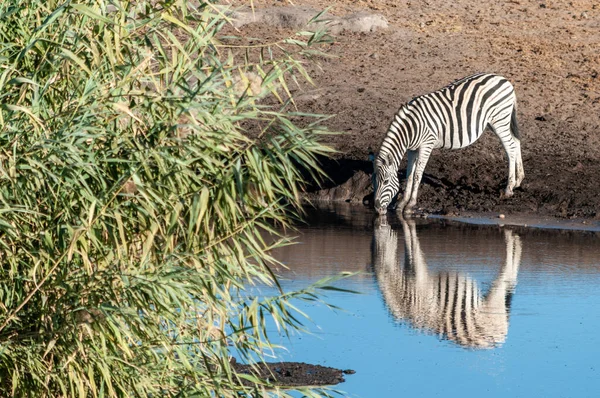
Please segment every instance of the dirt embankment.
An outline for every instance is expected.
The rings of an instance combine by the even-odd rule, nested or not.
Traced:
[[[518,101],[518,115],[526,177],[522,187],[509,199],[500,199],[500,190],[505,185],[507,165],[500,143],[493,134],[487,133],[471,147],[460,150],[436,150],[430,159],[419,195],[418,206],[434,213],[460,213],[465,211],[515,213],[527,213],[544,216],[600,218],[600,20],[600,2],[581,0],[568,1],[522,0],[503,1],[437,0],[399,2],[392,0],[337,0],[329,2],[331,14],[343,18],[353,14],[368,13],[384,16],[389,27],[378,26],[371,31],[356,32],[349,29],[338,29],[334,43],[324,50],[335,57],[323,59],[320,66],[309,67],[317,86],[296,92],[298,105],[301,111],[336,115],[327,121],[328,127],[343,134],[330,137],[328,142],[339,151],[334,163],[327,161],[325,166],[336,182],[343,182],[359,170],[369,172],[368,152],[370,147],[377,151],[394,113],[400,105],[414,97],[437,89],[459,78],[481,71],[500,73],[515,85]],[[292,31],[264,22],[240,26],[241,35],[283,37]],[[291,2],[254,0],[255,8],[290,6]],[[296,6],[322,9],[323,3],[315,0],[293,1]],[[349,184],[362,189],[370,177],[364,176]],[[332,191],[320,195],[325,198],[350,199]],[[243,1],[229,1],[234,5],[242,5]],[[355,200],[362,194],[353,192]]]

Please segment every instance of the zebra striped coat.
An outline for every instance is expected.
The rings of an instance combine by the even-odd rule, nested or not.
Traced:
[[[404,195],[396,209],[407,214],[411,213],[416,203],[418,188],[426,165],[433,149],[440,148],[456,149],[465,147],[475,142],[488,127],[499,137],[508,158],[508,182],[504,194],[507,198],[512,196],[514,188],[520,186],[524,176],[520,145],[520,139],[516,119],[516,98],[512,84],[502,76],[486,73],[480,73],[459,80],[437,91],[417,97],[401,107],[392,120],[374,163],[375,177],[375,207],[379,214],[384,214],[400,188],[398,172],[402,158],[407,155],[407,177]]]
[[[510,230],[503,230],[506,246],[506,258],[488,292],[483,294],[476,281],[463,272],[434,272],[430,271],[421,248],[414,221],[401,219],[404,237],[404,264],[401,260],[401,251],[397,232],[388,225],[379,225],[375,227],[372,246],[372,262],[378,285],[390,313],[396,320],[408,323],[418,329],[432,332],[444,339],[452,341],[466,348],[480,349],[497,347],[505,342],[508,332],[511,297],[516,286],[522,248],[520,238]]]

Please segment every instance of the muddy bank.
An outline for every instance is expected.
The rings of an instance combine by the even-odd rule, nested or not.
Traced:
[[[456,216],[467,213],[490,213],[510,215],[527,214],[533,217],[552,217],[564,219],[575,219],[600,220],[600,200],[597,196],[596,179],[581,180],[581,185],[587,182],[590,187],[587,191],[583,189],[578,192],[571,189],[553,192],[533,188],[526,183],[521,188],[517,188],[513,197],[505,198],[500,194],[506,183],[505,179],[498,176],[494,179],[490,178],[487,172],[476,167],[453,170],[442,165],[438,169],[440,175],[434,175],[426,170],[420,187],[417,205],[422,212],[435,215]],[[312,182],[306,191],[306,198],[311,201],[324,201],[362,203],[366,206],[372,206],[372,197],[373,191],[372,182],[373,164],[367,160],[322,158],[321,164],[328,177],[321,183]],[[401,170],[402,183],[406,179],[405,170]]]

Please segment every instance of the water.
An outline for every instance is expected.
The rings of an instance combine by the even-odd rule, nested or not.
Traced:
[[[327,301],[345,309],[334,311],[318,304],[302,304],[301,309],[309,314],[315,324],[309,325],[313,335],[296,336],[280,342],[290,350],[280,354],[281,359],[356,370],[356,374],[346,376],[346,382],[335,387],[354,397],[471,397],[598,397],[600,388],[600,237],[597,233],[563,232],[465,225],[423,220],[408,222],[389,217],[387,225],[375,225],[372,214],[362,208],[348,206],[332,211],[313,212],[309,226],[299,230],[299,244],[280,249],[274,254],[290,268],[278,270],[285,290],[299,289],[321,278],[344,271],[361,272],[357,276],[338,282],[337,286],[358,291],[363,294],[328,293]]]

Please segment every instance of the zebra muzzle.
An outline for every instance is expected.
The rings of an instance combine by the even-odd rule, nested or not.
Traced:
[[[387,212],[387,206],[383,207],[384,206],[381,206],[379,201],[376,201],[374,206],[376,211],[379,215],[385,215]]]

